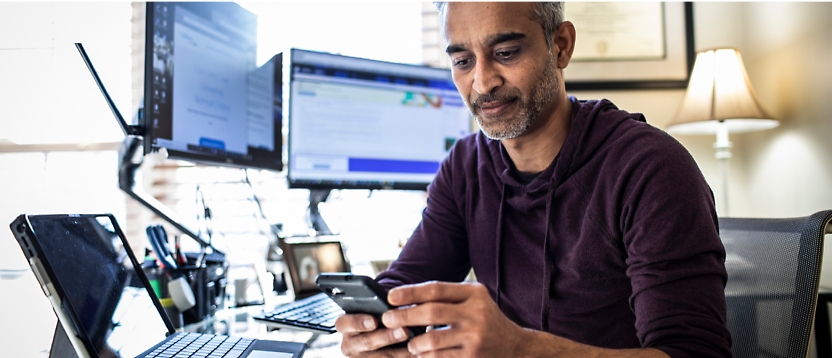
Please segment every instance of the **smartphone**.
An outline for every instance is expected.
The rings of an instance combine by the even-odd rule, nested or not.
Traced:
[[[316,277],[316,285],[342,308],[348,314],[360,313],[369,314],[379,318],[379,325],[383,327],[379,317],[386,311],[397,308],[389,304],[387,300],[387,290],[376,282],[370,277],[348,273],[322,273]],[[425,332],[425,327],[407,327],[411,338]]]

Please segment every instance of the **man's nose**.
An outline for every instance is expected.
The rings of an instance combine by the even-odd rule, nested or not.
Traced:
[[[503,80],[501,75],[498,70],[494,66],[492,61],[477,61],[474,75],[473,88],[479,95],[492,93],[497,88],[503,84]]]

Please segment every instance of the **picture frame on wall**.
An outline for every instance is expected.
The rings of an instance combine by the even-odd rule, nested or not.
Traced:
[[[577,34],[576,45],[572,58],[564,73],[567,91],[586,90],[674,89],[686,88],[695,57],[693,34],[693,8],[691,2],[632,2],[610,3],[591,2],[587,3],[567,2],[565,6],[565,18],[575,25]]]

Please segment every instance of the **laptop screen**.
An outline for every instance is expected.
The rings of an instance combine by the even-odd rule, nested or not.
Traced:
[[[328,272],[349,272],[350,268],[344,256],[341,243],[337,241],[325,241],[323,242],[287,242],[284,251],[296,298],[301,298],[321,292],[315,283],[315,279],[319,273]]]
[[[154,305],[148,289],[136,273],[137,269],[128,255],[128,247],[117,232],[115,223],[109,215],[96,216],[30,216],[31,227],[43,251],[43,255],[57,277],[52,278],[63,289],[64,308],[68,302],[78,320],[77,325],[81,335],[85,335],[98,357],[134,357],[163,340],[169,331],[160,313]]]

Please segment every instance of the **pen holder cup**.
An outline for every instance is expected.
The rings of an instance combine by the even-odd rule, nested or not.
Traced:
[[[163,307],[165,312],[175,328],[180,328],[183,324],[183,315],[176,307],[170,293],[168,286],[171,277],[161,269],[161,268],[154,266],[144,268],[145,273],[154,292]]]
[[[165,312],[168,316],[172,323],[174,328],[178,329],[183,326],[183,315],[177,308],[172,298],[168,297],[160,300]]]
[[[189,324],[199,322],[211,316],[219,309],[223,307],[227,282],[227,274],[228,264],[225,262],[209,262],[201,267],[193,265],[187,265],[179,268],[179,271],[184,274],[193,292],[196,304],[182,313],[184,324]]]

